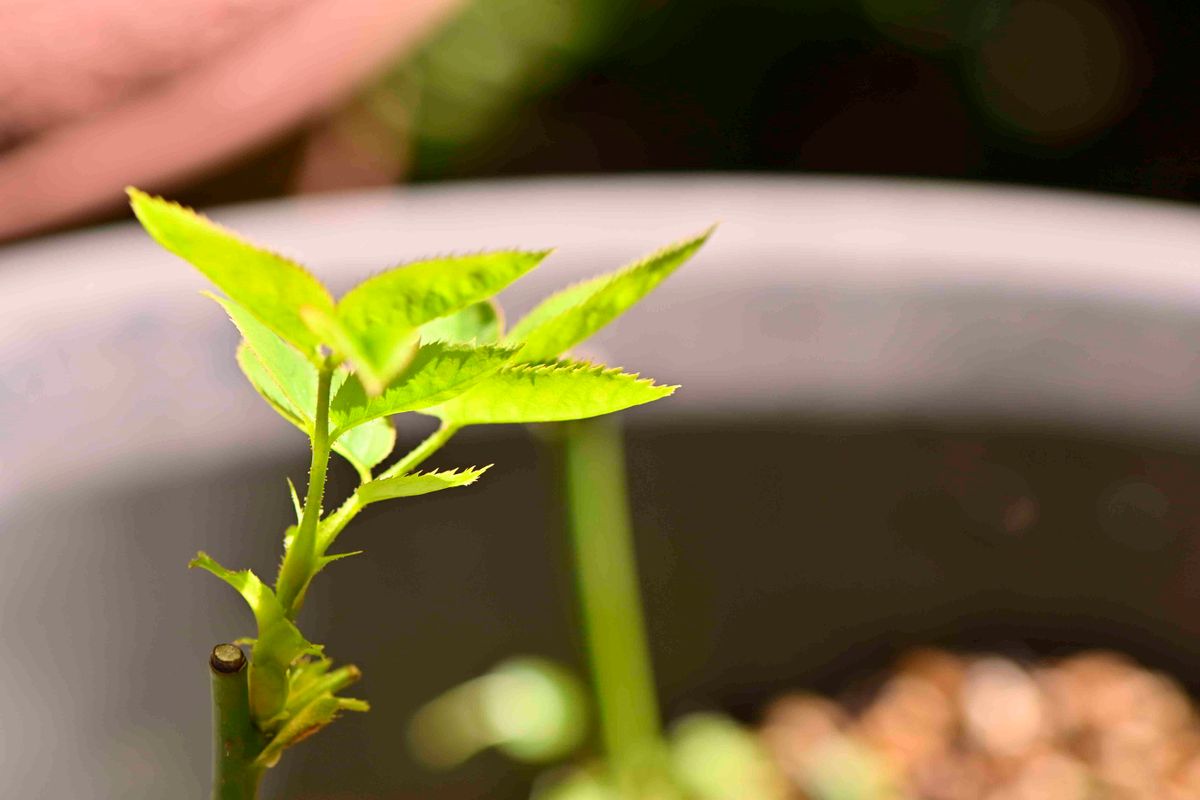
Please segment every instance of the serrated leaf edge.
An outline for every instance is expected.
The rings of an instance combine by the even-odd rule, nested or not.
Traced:
[[[132,186],[126,186],[125,191],[130,200],[139,197],[158,202],[192,215],[243,245],[266,254],[283,262],[307,276],[323,289],[332,307],[335,300],[329,290],[320,279],[296,259],[264,246],[219,222],[214,220],[204,213],[178,202],[142,190]],[[134,205],[133,210],[141,223],[145,224]]]
[[[566,285],[541,300],[539,304],[557,295],[566,294],[590,283],[596,282],[595,289],[590,294],[580,297],[577,301],[546,320],[541,325],[528,332],[531,334],[539,328],[553,322],[589,300],[612,283],[663,257],[671,252],[695,245],[697,249],[703,246],[717,229],[719,223],[715,223],[696,235],[685,237],[663,246],[652,252],[611,272],[599,272],[589,277],[578,280]],[[514,340],[507,333],[500,341],[522,345],[525,340]],[[518,328],[523,320],[518,319],[513,328]]]
[[[408,267],[434,261],[493,255],[516,255],[539,256],[539,264],[555,252],[556,248],[549,248],[534,250],[512,247],[504,247],[496,249],[488,248],[465,251],[452,251],[436,254],[417,257],[390,265],[370,272],[356,284],[349,289],[338,299],[338,303],[362,284],[377,278]]]
[[[654,388],[668,389],[670,394],[680,388],[680,384],[670,385],[656,383],[653,378],[643,378],[640,373],[625,371],[622,367],[599,364],[583,360],[567,359],[560,359],[556,361],[523,364],[518,363],[502,367],[496,374],[507,373],[511,374],[524,373],[561,374],[587,373],[606,376],[631,378],[635,383],[646,384]]]

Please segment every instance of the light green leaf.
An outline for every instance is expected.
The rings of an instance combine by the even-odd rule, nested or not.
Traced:
[[[562,361],[546,365],[520,365],[507,367],[479,383],[469,391],[433,408],[420,412],[436,416],[455,426],[478,424],[548,422],[594,417],[653,401],[672,394],[677,387],[657,385],[651,379],[641,379],[635,374],[624,373],[619,369],[579,362]]]
[[[364,386],[373,392],[390,382],[407,363],[408,353],[420,326],[490,297],[536,266],[549,252],[506,251],[424,260],[397,267],[369,279],[350,290],[337,304],[337,321],[346,337],[354,343],[355,358]]]
[[[613,278],[613,274],[603,274],[571,285],[545,298],[515,324],[505,337],[505,341],[514,345],[522,345],[533,332],[594,294]]]
[[[491,465],[480,468],[466,468],[461,470],[433,471],[422,473],[414,473],[393,478],[375,480],[364,484],[355,491],[360,502],[364,505],[389,499],[422,495],[444,489],[470,485],[489,469]]]
[[[322,658],[300,665],[294,672],[286,713],[293,714],[298,712],[312,701],[323,695],[333,695],[361,679],[361,672],[355,665],[349,665],[330,671],[332,663],[329,659]]]
[[[503,316],[499,306],[494,300],[485,300],[468,306],[453,314],[436,319],[421,326],[420,333],[422,342],[439,341],[466,344],[487,344],[497,342],[503,330]]]
[[[205,294],[222,306],[243,336],[245,344],[251,348],[280,394],[288,400],[287,406],[299,419],[312,420],[315,414],[318,377],[317,370],[301,353],[252,316],[249,312],[234,302],[210,293]]]
[[[365,355],[359,350],[357,341],[346,332],[338,320],[334,310],[309,306],[301,308],[300,315],[303,321],[339,360],[349,359],[356,364],[365,360]]]
[[[387,383],[410,363],[420,344],[420,329],[406,328],[388,332],[378,330],[373,341],[365,341],[349,332],[336,317],[321,310],[306,308],[303,312],[304,321],[311,326],[331,348],[334,355],[338,360],[347,359],[353,364],[363,385],[369,388],[371,394],[378,394]],[[387,352],[382,355],[373,354],[371,347],[383,348],[385,341]]]
[[[294,262],[245,242],[234,234],[191,210],[129,187],[128,192],[134,212],[146,230],[161,246],[191,263],[231,298],[277,334],[295,346],[308,358],[316,360],[320,340],[300,317],[300,309],[307,306],[328,311],[333,309],[333,299],[323,285],[305,269]]]
[[[235,588],[247,602],[255,616],[258,633],[252,652],[249,676],[251,706],[255,719],[261,722],[272,718],[285,708],[288,695],[288,668],[295,659],[307,653],[319,652],[319,648],[307,642],[292,622],[288,619],[274,593],[249,570],[234,572],[223,567],[202,551],[189,563],[189,567],[201,568],[213,574]]]
[[[341,435],[332,449],[347,459],[354,467],[363,481],[370,480],[370,470],[382,461],[391,453],[396,441],[396,431],[387,419],[378,418],[354,428]]]
[[[254,350],[243,341],[236,351],[236,360],[243,373],[258,392],[276,412],[307,435],[311,436],[312,422],[302,418],[301,412],[283,392]]]
[[[699,235],[665,248],[614,273],[600,276],[568,288],[546,299],[515,325],[505,341],[524,345],[516,359],[523,362],[541,362],[555,359],[605,326],[644,297],[693,255],[710,238],[713,228]]]
[[[504,366],[515,351],[509,348],[491,346],[473,347],[435,342],[420,348],[411,365],[379,395],[370,397],[356,376],[349,376],[337,391],[331,403],[330,414],[331,424],[337,434],[377,418],[437,405],[465,391],[479,381],[494,373]]]
[[[284,749],[296,744],[314,734],[331,723],[344,707],[338,698],[326,694],[318,697],[305,706],[289,716],[255,760],[255,764],[260,767],[271,767],[277,762]]]
[[[396,435],[393,427],[387,420],[371,417],[352,430],[343,432],[333,445],[332,449],[351,463],[362,480],[369,480],[371,469],[386,458],[394,448]],[[246,341],[237,350],[237,361],[243,372],[262,397],[285,419],[311,437],[314,423],[311,416],[302,412],[290,396],[286,394],[257,354]],[[343,369],[335,373],[335,382],[345,386],[349,378]],[[314,368],[312,376],[315,383],[316,373]],[[315,392],[312,401],[315,408]]]

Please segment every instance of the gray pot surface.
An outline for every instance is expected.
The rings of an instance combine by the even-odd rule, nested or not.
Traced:
[[[711,244],[652,298],[597,339],[592,351],[606,360],[685,387],[671,401],[629,414],[641,499],[651,608],[672,609],[670,574],[657,584],[654,569],[686,573],[688,539],[670,537],[671,518],[655,516],[656,431],[786,430],[797,419],[816,426],[1046,427],[1097,440],[1149,441],[1192,449],[1200,429],[1200,212],[1171,204],[1033,190],[901,181],[720,176],[648,176],[461,183],[214,209],[213,218],[308,264],[337,289],[379,268],[424,255],[510,246],[559,248],[546,264],[502,296],[513,318],[540,296],[720,221]],[[128,223],[0,248],[0,523],[5,545],[0,581],[0,782],[16,797],[203,797],[209,760],[204,655],[213,642],[248,632],[249,617],[226,587],[181,568],[201,546],[229,565],[271,569],[288,508],[281,470],[302,479],[305,443],[256,398],[233,364],[234,332],[217,307],[197,294],[205,282]],[[365,742],[360,765],[336,764],[323,748],[335,729],[284,761],[310,764],[290,779],[321,788],[322,775],[355,770],[361,792],[396,786],[408,773],[382,762],[403,760],[399,729],[416,701],[520,648],[571,653],[570,623],[542,516],[530,522],[528,509],[545,501],[534,452],[519,430],[474,433],[445,454],[466,462],[498,462],[493,487],[463,502],[422,501],[398,526],[437,529],[387,536],[391,516],[367,519],[369,555],[312,599],[312,625],[337,655],[364,664],[364,695],[387,697],[388,671],[418,662],[402,693],[370,715],[393,734],[384,745],[344,722],[349,740]],[[719,697],[724,656],[785,670],[800,647],[729,654],[710,621],[725,613],[711,600],[662,621],[667,695]],[[716,435],[691,469],[721,472],[734,495],[757,477],[742,461],[755,453],[714,450],[738,439]],[[394,590],[395,635],[332,623]],[[775,483],[761,487],[760,502],[795,490],[786,458],[769,452]],[[462,607],[426,606],[453,577]],[[540,587],[499,601],[514,573]],[[697,604],[706,598],[698,560],[693,582]],[[512,788],[484,768],[472,778]],[[693,505],[724,500],[693,491]],[[476,797],[460,783],[446,796]],[[864,619],[881,612],[863,599]]]

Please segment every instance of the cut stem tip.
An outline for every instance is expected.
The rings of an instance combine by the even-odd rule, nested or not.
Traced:
[[[234,644],[228,643],[222,643],[214,647],[210,659],[210,665],[213,671],[224,674],[231,674],[239,672],[245,664],[246,660],[241,648]]]

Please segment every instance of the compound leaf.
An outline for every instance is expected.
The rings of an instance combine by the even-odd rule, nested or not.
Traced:
[[[479,381],[501,369],[515,352],[512,348],[489,346],[475,347],[438,342],[434,342],[421,347],[410,366],[380,394],[373,396],[368,393],[356,376],[349,376],[335,394],[330,407],[331,424],[336,433],[349,430],[377,418],[437,405],[465,391]]]
[[[457,426],[476,424],[549,422],[594,417],[653,401],[669,395],[678,387],[657,385],[651,380],[613,368],[581,362],[561,361],[552,364],[510,366],[485,379],[468,391],[436,407],[421,411]]]
[[[546,299],[515,325],[506,340],[510,343],[524,345],[516,359],[523,362],[541,362],[553,360],[609,323],[639,301],[690,258],[705,243],[712,233],[710,229],[699,235],[664,248],[614,273],[600,276],[568,288]]]
[[[332,311],[333,299],[323,285],[299,264],[251,244],[192,210],[131,188],[128,192],[134,213],[147,231],[161,246],[192,264],[227,295],[252,314],[263,324],[296,347],[308,358],[315,361],[321,340],[300,317],[301,308],[310,307]]]
[[[536,266],[549,252],[501,251],[418,261],[389,270],[367,280],[350,290],[338,303],[336,311],[338,325],[352,344],[360,374],[366,389],[375,392],[391,381],[407,363],[408,352],[421,326],[490,297]]]

